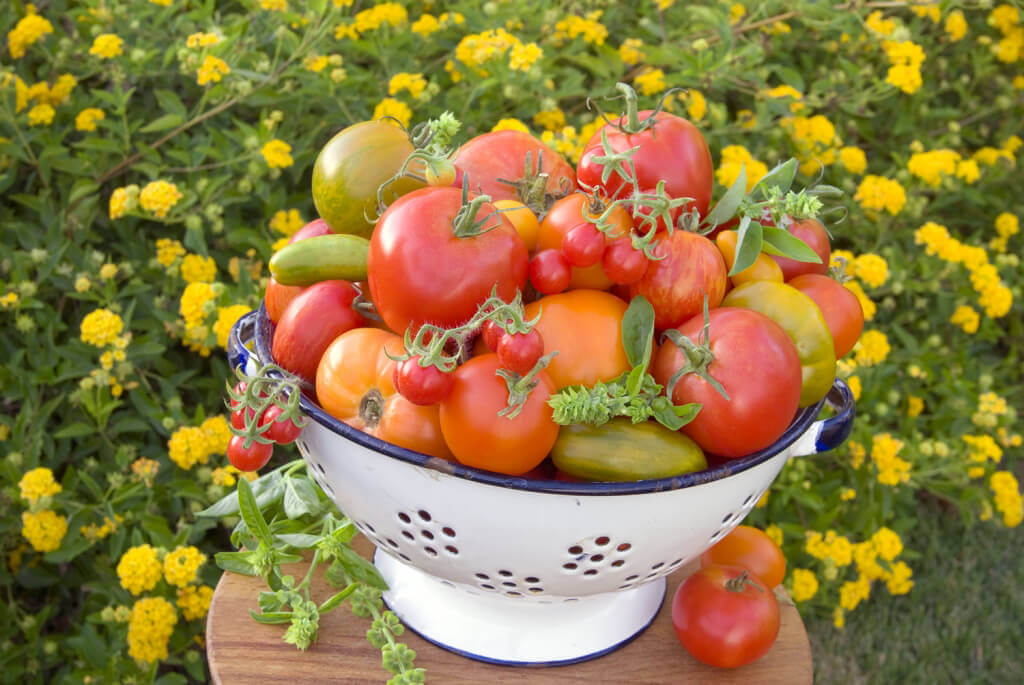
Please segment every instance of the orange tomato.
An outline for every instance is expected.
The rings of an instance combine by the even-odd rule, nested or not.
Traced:
[[[502,215],[510,221],[531,254],[536,251],[540,229],[540,224],[535,213],[520,201],[504,199],[491,202],[497,209],[502,210]]]
[[[316,392],[320,404],[328,413],[349,425],[373,436],[405,448],[448,460],[453,459],[441,432],[438,406],[416,406],[397,393],[393,382],[394,362],[384,351],[397,356],[405,353],[401,336],[376,328],[356,328],[343,333],[332,342],[322,356],[316,374]]]
[[[305,289],[304,286],[291,286],[283,285],[278,282],[272,277],[270,277],[265,291],[264,302],[268,317],[275,324],[279,322],[287,305],[300,293]]]
[[[609,293],[597,290],[579,289],[544,297],[525,306],[525,318],[530,321],[540,313],[541,317],[536,326],[545,343],[545,353],[558,352],[545,369],[557,388],[580,384],[589,386],[599,381],[610,381],[631,368],[621,338],[621,322],[628,305],[621,299]]]
[[[766,583],[769,588],[773,588],[782,582],[785,576],[786,562],[782,551],[772,538],[760,529],[751,526],[739,525],[717,543],[701,555],[701,567],[717,564],[736,566],[746,569]]]
[[[582,223],[587,222],[583,211],[588,211],[592,215],[600,215],[603,210],[588,208],[589,196],[583,193],[573,193],[555,202],[551,207],[541,223],[536,250],[560,249],[564,235]],[[598,290],[606,290],[614,284],[604,272],[602,265],[599,261],[596,265],[582,268],[572,268],[569,290],[584,288]],[[610,217],[613,227],[605,236],[606,246],[616,238],[627,235],[633,226],[629,212],[619,205],[613,211]]]
[[[750,266],[729,277],[733,287],[749,281],[762,280],[770,280],[783,283],[783,272],[781,266],[768,254],[761,252]],[[724,258],[727,272],[732,269],[735,259],[738,240],[738,232],[730,230],[719,231],[715,238],[715,243]]]

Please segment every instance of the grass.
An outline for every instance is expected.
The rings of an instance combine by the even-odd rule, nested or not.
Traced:
[[[916,528],[904,540],[906,547],[918,551],[923,557],[913,562],[915,586],[908,596],[892,597],[877,583],[870,600],[848,615],[844,630],[834,629],[830,617],[808,617],[806,623],[814,658],[815,682],[820,684],[889,683],[1024,683],[1024,529],[1024,525],[1010,530],[989,524],[965,525],[959,517],[932,503],[922,503]]]

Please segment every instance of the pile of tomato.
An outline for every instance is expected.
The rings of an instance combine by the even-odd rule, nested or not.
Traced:
[[[360,122],[341,131],[322,148],[313,172],[313,197],[321,217],[301,229],[274,256],[264,302],[274,328],[272,360],[301,380],[308,395],[339,420],[397,446],[494,472],[543,478],[634,480],[707,467],[707,459],[733,459],[770,447],[802,408],[820,402],[834,382],[837,359],[851,351],[864,323],[858,299],[829,273],[830,236],[815,215],[822,206],[813,193],[791,191],[795,162],[780,165],[747,194],[744,175],[712,205],[713,165],[707,142],[692,122],[666,111],[636,109],[633,94],[623,115],[593,134],[575,168],[541,141],[525,132],[505,130],[480,134],[461,145],[447,144],[454,127],[448,115],[410,132],[388,120]],[[652,452],[687,453],[675,466],[644,468]],[[582,451],[613,463],[565,469],[560,464],[579,464]]]

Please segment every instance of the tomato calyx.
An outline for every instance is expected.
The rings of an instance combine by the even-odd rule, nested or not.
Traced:
[[[383,415],[385,399],[379,389],[372,388],[364,394],[360,400],[358,411],[359,416],[368,428],[375,428],[380,422]]]
[[[607,123],[626,135],[634,135],[652,128],[657,122],[657,115],[662,112],[669,97],[683,88],[672,88],[663,93],[657,105],[648,117],[641,121],[639,117],[639,107],[637,93],[628,83],[618,82],[615,87],[622,94],[605,98],[609,100],[625,100],[626,111],[617,123],[609,120],[599,106],[588,97],[587,102],[588,110],[592,106],[597,108],[600,115]]]
[[[709,344],[710,332],[710,319],[707,296],[705,297],[703,307],[704,324],[695,342],[682,334],[675,328],[667,329],[662,336],[662,340],[669,339],[683,354],[687,362],[671,376],[666,386],[666,395],[671,399],[675,387],[682,377],[691,373],[695,374],[706,381],[728,401],[729,396],[720,382],[710,375],[708,368],[715,358]]]
[[[456,147],[452,145],[452,140],[461,128],[461,123],[451,112],[445,111],[437,118],[416,125],[411,131],[407,130],[401,122],[395,121],[406,133],[414,149],[405,160],[395,175],[379,186],[377,192],[377,218],[369,219],[374,221],[381,216],[390,203],[385,201],[386,194],[393,184],[403,178],[408,178],[433,186],[451,185],[456,177],[455,165],[452,160]]]
[[[538,152],[536,168],[532,165],[532,154],[528,151],[525,156],[523,177],[516,180],[497,178],[498,182],[512,187],[518,200],[535,214],[538,220],[542,220],[552,205],[558,200],[570,194],[572,190],[567,179],[563,177],[560,181],[558,193],[548,193],[547,186],[550,174],[543,171],[543,152]]]
[[[491,196],[484,194],[479,194],[469,199],[469,184],[468,177],[463,177],[462,190],[462,203],[452,221],[452,234],[456,237],[462,239],[469,239],[486,233],[499,227],[502,221],[500,214],[500,210],[496,209],[478,221],[476,217],[482,205],[491,201]],[[498,218],[496,222],[489,226],[486,225],[494,218]]]
[[[738,576],[729,579],[724,582],[725,589],[731,592],[738,593],[743,593],[748,586],[754,588],[763,594],[766,590],[758,584],[748,570],[744,569]]]
[[[498,412],[498,415],[512,420],[518,416],[533,390],[540,382],[538,375],[558,353],[557,350],[539,358],[535,365],[525,376],[503,368],[497,369],[495,373],[506,382],[508,390],[508,403],[506,407]]]
[[[301,429],[308,421],[299,407],[300,379],[276,364],[270,362],[260,365],[252,375],[248,374],[240,367],[236,369],[237,383],[234,387],[228,380],[226,405],[231,411],[244,417],[244,423],[240,428],[232,421],[231,432],[242,439],[242,448],[249,449],[254,444],[275,444],[270,434],[276,434],[275,424],[289,422]],[[271,413],[272,420],[264,420],[267,409],[277,406],[277,410]]]

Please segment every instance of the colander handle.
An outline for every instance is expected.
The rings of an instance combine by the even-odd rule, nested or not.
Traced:
[[[848,384],[837,378],[826,396],[825,401],[835,412],[835,416],[814,422],[808,429],[788,450],[790,457],[807,456],[831,450],[841,445],[848,437],[852,429],[856,411],[856,403]]]
[[[254,341],[257,316],[257,311],[251,311],[240,318],[233,326],[229,334],[226,349],[226,355],[232,371],[240,367],[244,368],[247,373],[251,373],[255,370],[251,367],[255,364],[255,353],[250,347]]]

